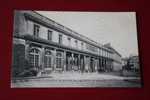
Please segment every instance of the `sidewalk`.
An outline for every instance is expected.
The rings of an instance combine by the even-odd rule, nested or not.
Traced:
[[[130,80],[134,79],[135,81],[135,79],[139,80],[141,78],[137,77],[127,77],[112,75],[108,74],[108,76],[105,72],[105,74],[101,73],[84,73],[70,72],[67,72],[63,73],[52,73],[48,76],[39,76],[42,77],[51,77],[51,79],[62,80]]]

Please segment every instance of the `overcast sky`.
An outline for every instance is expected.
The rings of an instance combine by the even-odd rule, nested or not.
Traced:
[[[135,12],[67,12],[43,11],[36,11],[39,13],[61,24],[89,38],[101,44],[111,43],[111,46],[115,49],[124,57],[126,57],[130,55],[138,55],[137,33],[136,24],[136,17]]]

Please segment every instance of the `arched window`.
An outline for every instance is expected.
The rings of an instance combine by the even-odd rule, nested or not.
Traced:
[[[57,50],[56,57],[56,68],[62,68],[63,64],[63,53],[58,51]]]
[[[52,58],[52,52],[50,51],[46,51],[45,54],[44,60],[44,64],[45,68],[50,68],[54,65],[52,65],[52,60],[53,56]]]
[[[29,60],[31,65],[35,67],[39,66],[39,61],[40,53],[39,55],[40,51],[38,49],[34,48],[30,50],[29,55]]]

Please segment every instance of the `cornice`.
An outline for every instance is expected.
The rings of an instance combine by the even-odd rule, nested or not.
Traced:
[[[48,41],[44,39],[37,37],[35,37],[31,35],[23,35],[15,34],[14,36],[15,38],[19,38],[27,40],[32,41],[43,44],[45,44],[58,47],[59,48],[68,49],[66,50],[71,50],[85,54],[94,56],[98,57],[103,57],[93,53],[86,51],[84,51],[73,48],[60,44],[50,41]],[[112,58],[110,58],[104,57],[102,58],[110,59]]]
[[[74,38],[85,42],[98,48],[105,50],[109,52],[113,52],[109,49],[99,45],[98,43],[97,45],[95,41],[91,40],[88,40],[90,39],[84,36],[79,34],[80,33],[75,32],[68,28],[50,19],[37,13],[33,11],[26,11],[28,12],[24,12],[24,14],[25,18],[26,18],[41,24],[47,27],[51,28],[55,30],[63,33],[68,36],[74,37]],[[95,43],[93,43],[94,41]],[[81,36],[78,36],[79,35]],[[85,38],[87,39],[84,39]]]

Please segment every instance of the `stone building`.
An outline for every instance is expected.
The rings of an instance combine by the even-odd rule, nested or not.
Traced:
[[[128,66],[130,70],[139,72],[140,70],[139,61],[139,57],[137,56],[130,56],[128,60],[127,65]]]
[[[76,32],[50,19],[33,11],[15,11],[14,16],[14,23],[13,44],[13,56],[12,75],[14,76],[18,76],[23,74],[31,70],[36,70],[37,73],[41,73],[41,75],[45,75],[49,74],[53,72],[76,72],[87,73],[106,71],[111,71],[116,65],[113,64],[116,59],[119,59],[114,57],[117,53],[113,50],[102,45]]]
[[[122,57],[120,53],[113,48],[110,44],[110,43],[106,44],[103,46],[106,47],[109,49],[113,52],[112,59],[113,60],[112,63],[112,71],[121,71],[122,69]]]

